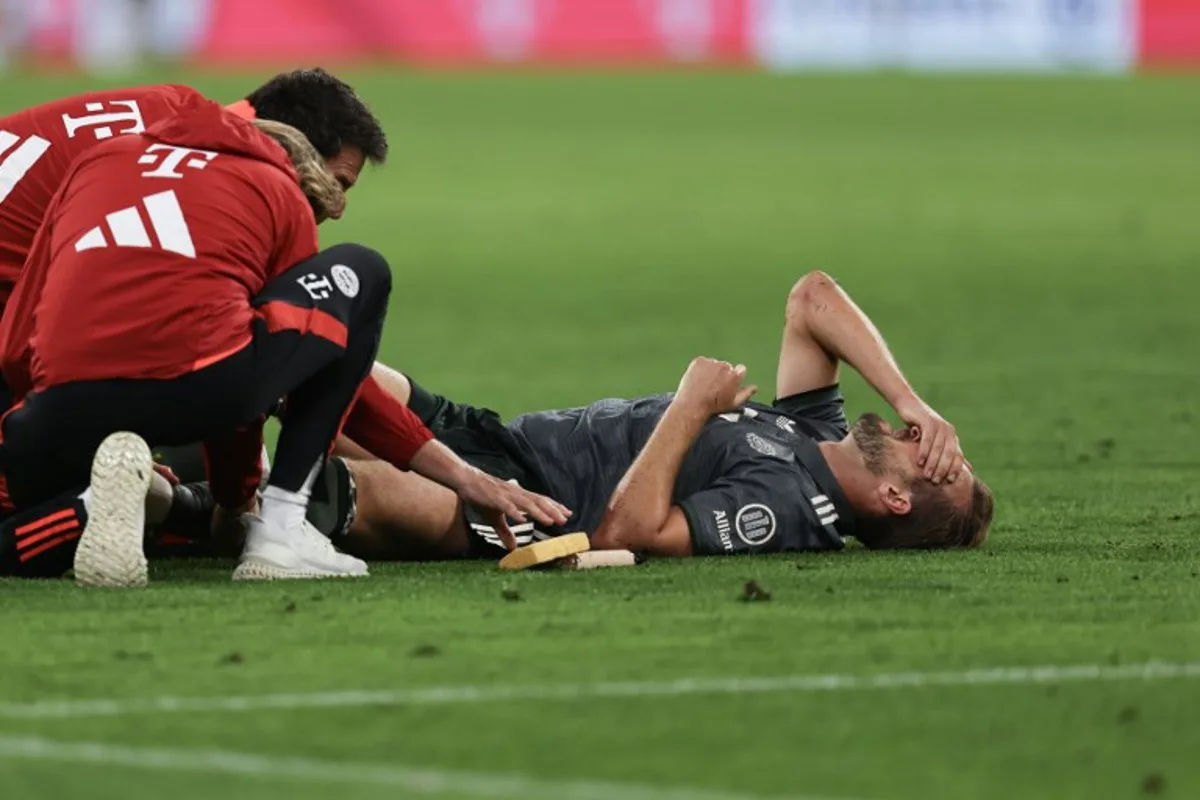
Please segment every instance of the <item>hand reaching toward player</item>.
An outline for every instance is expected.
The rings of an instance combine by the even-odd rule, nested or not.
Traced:
[[[694,408],[708,416],[712,416],[739,408],[746,403],[757,390],[756,386],[741,386],[746,374],[746,368],[743,364],[735,366],[727,362],[709,358],[700,357],[693,360],[681,380],[676,396],[676,401]]]
[[[505,482],[473,468],[456,488],[463,501],[475,507],[486,516],[506,548],[510,550],[517,548],[517,541],[508,523],[509,519],[523,522],[530,518],[544,526],[561,526],[566,524],[572,515],[570,510],[550,498],[529,491],[512,482]]]
[[[408,465],[415,472],[455,491],[464,501],[484,513],[506,547],[512,550],[516,545],[516,539],[507,523],[509,519],[524,522],[530,518],[545,526],[564,526],[573,514],[570,510],[547,497],[525,490],[515,483],[501,481],[470,465],[437,440],[430,440],[418,450]]]
[[[900,418],[909,426],[919,432],[920,442],[918,465],[924,470],[923,476],[937,485],[944,481],[954,483],[966,463],[955,428],[925,402],[915,395],[898,404],[895,409]]]

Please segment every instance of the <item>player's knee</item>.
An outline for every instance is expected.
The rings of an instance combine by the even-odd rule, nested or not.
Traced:
[[[330,248],[325,252],[328,257],[350,268],[358,278],[363,291],[368,292],[373,296],[388,296],[392,287],[392,275],[390,267],[385,257],[375,249],[355,243],[343,243]]]
[[[789,324],[796,323],[802,323],[806,318],[811,308],[818,302],[821,295],[837,284],[826,272],[815,270],[807,274],[794,284],[787,298],[786,314]]]
[[[373,366],[371,374],[375,381],[391,395],[404,405],[408,406],[413,394],[413,385],[411,380],[403,373],[377,361]]]

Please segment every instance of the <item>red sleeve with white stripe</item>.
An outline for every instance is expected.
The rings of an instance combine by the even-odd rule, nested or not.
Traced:
[[[410,409],[380,385],[372,376],[364,382],[357,399],[350,409],[343,428],[344,434],[377,457],[401,469],[407,469],[412,457],[435,436]]]

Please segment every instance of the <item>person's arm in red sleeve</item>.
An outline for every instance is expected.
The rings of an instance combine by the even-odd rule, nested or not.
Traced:
[[[407,470],[414,456],[434,435],[411,410],[383,388],[373,377],[369,377],[363,384],[357,399],[351,408],[344,425],[343,433],[375,456],[403,470]]]

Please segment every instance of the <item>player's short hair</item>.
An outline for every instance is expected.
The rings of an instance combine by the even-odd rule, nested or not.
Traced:
[[[346,204],[345,191],[337,179],[327,170],[323,159],[316,149],[299,129],[273,120],[254,120],[252,124],[282,146],[296,170],[300,180],[300,186],[309,201],[317,218],[340,216]]]
[[[966,508],[961,510],[936,486],[925,480],[916,480],[911,489],[911,509],[908,514],[876,516],[857,519],[855,536],[870,549],[924,549],[976,547],[986,539],[994,515],[995,505],[994,494],[982,480],[972,476],[973,480],[970,500]]]
[[[282,122],[302,131],[320,154],[327,159],[336,155],[346,146],[359,147],[371,163],[383,164],[388,155],[388,142],[380,122],[349,85],[321,68],[311,68],[279,74],[251,93],[246,99],[254,109],[257,118]]]

